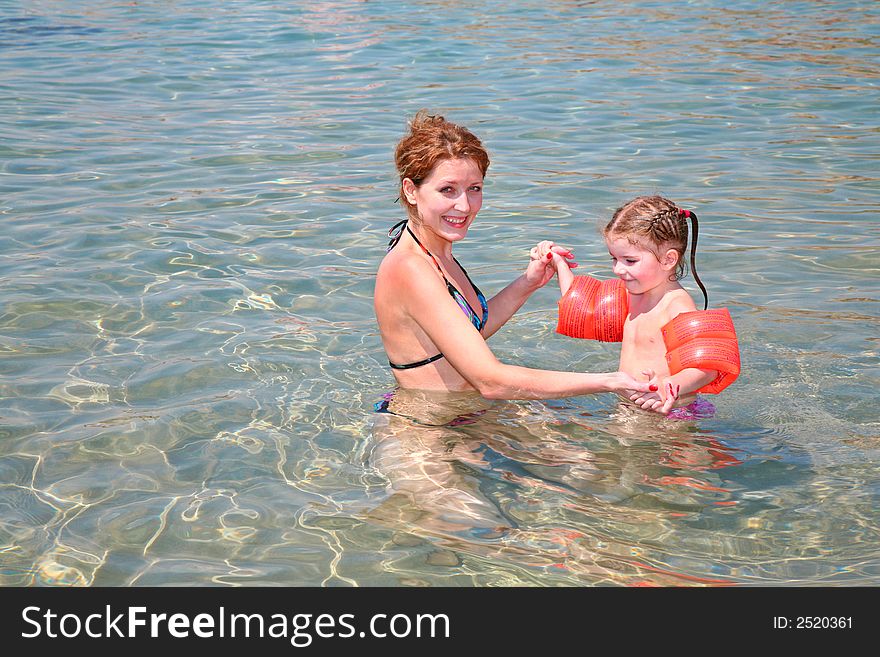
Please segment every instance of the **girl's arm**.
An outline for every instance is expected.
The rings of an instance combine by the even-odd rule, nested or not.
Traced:
[[[595,374],[531,369],[502,363],[496,359],[483,338],[472,326],[427,262],[413,258],[400,262],[389,283],[395,285],[404,310],[420,327],[452,366],[483,396],[490,399],[549,399],[601,392],[647,391],[648,384],[635,381],[631,376],[620,372]]]
[[[675,374],[663,378],[661,384],[661,390],[667,390],[669,385],[676,393],[676,397],[684,396],[693,394],[701,388],[714,380],[718,376],[718,372],[713,370],[706,370],[694,368],[687,368]]]
[[[558,272],[561,276],[563,268],[570,277],[569,266],[575,267],[577,263],[571,262],[570,266],[566,260],[574,255],[567,249],[548,241],[541,243],[530,251],[531,258],[527,271],[489,300],[489,320],[483,330],[484,337],[488,338],[504,325],[536,290],[542,287]],[[542,246],[546,245],[540,258],[536,256]],[[553,256],[548,258],[551,247]],[[565,263],[565,266],[560,266],[558,262]]]
[[[664,377],[660,384],[660,391],[666,391],[671,390],[676,398],[693,394],[701,388],[714,380],[718,375],[718,371],[694,368],[686,368],[675,374]],[[678,295],[669,306],[668,311],[670,320],[682,313],[697,310],[688,292],[682,290],[682,294]]]
[[[574,280],[574,275],[571,271],[569,264],[562,256],[554,252],[553,255],[553,260],[556,270],[561,295],[564,296],[567,292]]]
[[[557,274],[557,278],[560,288],[561,296],[565,295],[574,280],[574,276],[571,272],[571,269],[576,268],[578,264],[572,261],[573,253],[563,247],[556,245],[551,241],[543,241],[531,250],[530,255],[532,260],[544,261],[546,259],[552,259],[553,267]]]

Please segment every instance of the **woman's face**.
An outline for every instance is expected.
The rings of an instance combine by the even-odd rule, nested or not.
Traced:
[[[409,203],[415,206],[423,227],[447,241],[457,241],[463,239],[482,205],[483,176],[477,164],[472,159],[448,159],[438,163],[426,179],[418,187],[409,179],[404,180],[403,189]]]

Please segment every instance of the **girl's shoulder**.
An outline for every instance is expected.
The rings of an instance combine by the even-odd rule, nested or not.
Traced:
[[[660,303],[662,313],[669,322],[681,313],[695,311],[696,307],[688,291],[681,287],[667,291]]]

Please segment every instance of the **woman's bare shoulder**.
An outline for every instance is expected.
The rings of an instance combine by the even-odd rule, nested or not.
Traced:
[[[391,251],[383,259],[377,272],[376,283],[376,289],[377,293],[392,291],[399,299],[404,298],[411,293],[434,292],[443,285],[433,266],[418,254],[402,250],[399,252]]]

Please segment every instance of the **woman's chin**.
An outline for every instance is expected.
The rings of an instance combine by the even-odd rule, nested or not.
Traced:
[[[466,237],[468,230],[468,226],[457,227],[449,225],[445,225],[442,235],[446,239],[451,242],[460,241]]]

